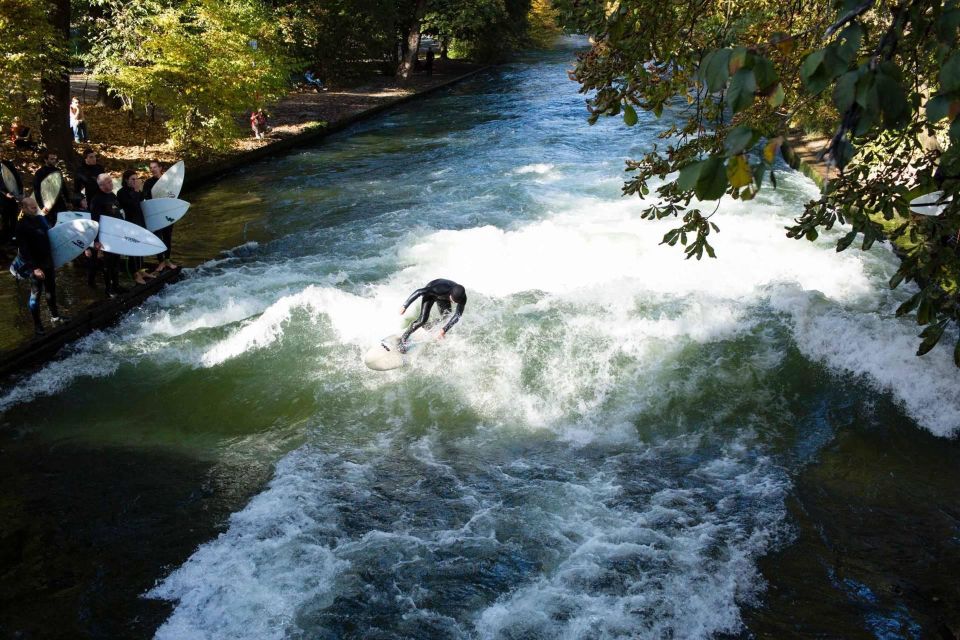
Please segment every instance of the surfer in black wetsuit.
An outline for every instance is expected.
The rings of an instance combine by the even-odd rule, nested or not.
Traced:
[[[90,148],[86,148],[83,152],[83,162],[76,171],[75,191],[79,193],[82,189],[89,202],[99,190],[97,186],[97,178],[107,170],[98,162],[97,152]]]
[[[40,318],[39,297],[45,293],[52,322],[57,323],[67,320],[59,316],[56,300],[56,283],[52,252],[48,236],[49,224],[39,208],[35,199],[30,196],[22,200],[23,216],[19,222],[16,231],[18,254],[10,269],[16,277],[30,282],[29,309],[33,320],[35,331],[38,336],[44,334],[44,329]]]
[[[35,173],[33,184],[33,194],[39,207],[45,214],[51,226],[55,225],[57,220],[57,213],[66,210],[69,199],[65,181],[62,181],[59,194],[54,202],[45,202],[42,195],[41,184],[46,177],[55,172],[63,175],[58,166],[58,156],[55,152],[49,151],[43,154],[44,165]]]
[[[122,186],[116,195],[119,203],[124,212],[124,216],[127,221],[142,227],[146,228],[143,211],[141,205],[144,199],[142,191],[142,181],[135,170],[127,170],[122,175]],[[145,278],[155,278],[143,267],[143,257],[128,257],[127,261],[129,270],[133,275],[136,284],[146,284]]]
[[[442,279],[436,279],[411,294],[401,308],[400,313],[404,314],[406,310],[418,297],[422,297],[420,315],[401,336],[399,349],[402,354],[406,351],[406,342],[412,333],[427,323],[432,308],[435,303],[440,310],[442,315],[450,312],[454,302],[457,306],[455,310],[439,333],[438,339],[443,339],[445,335],[459,320],[464,310],[467,300],[466,292],[464,287],[450,280]]]
[[[174,225],[170,225],[154,233],[156,234],[167,247],[167,250],[157,256],[159,263],[154,273],[158,273],[164,270],[178,268],[170,259],[172,248],[172,233]],[[145,200],[152,199],[153,195],[152,190],[164,172],[163,167],[159,160],[154,159],[150,161],[149,166],[151,177],[146,180],[143,185],[143,195]]]
[[[0,241],[9,242],[13,240],[20,206],[20,199],[23,194],[23,183],[19,172],[9,160],[0,160],[0,164],[6,167],[9,175],[13,177],[14,184],[8,186],[5,180],[0,180]]]
[[[103,173],[97,179],[98,191],[89,201],[89,205],[92,219],[99,222],[102,216],[107,216],[123,219],[121,208],[117,197],[113,192],[113,180],[111,174]],[[103,264],[107,296],[113,297],[127,290],[119,285],[119,268],[120,256],[109,252],[103,252]],[[94,251],[100,251],[102,247],[98,239],[94,244]]]

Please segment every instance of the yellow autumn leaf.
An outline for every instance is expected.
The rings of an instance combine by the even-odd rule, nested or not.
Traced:
[[[744,155],[740,154],[731,158],[727,164],[727,176],[731,186],[738,188],[748,185],[752,182],[752,177],[749,165]]]
[[[763,154],[764,159],[769,163],[774,162],[777,153],[781,145],[783,140],[782,136],[777,136],[776,138],[770,139],[764,147]]]

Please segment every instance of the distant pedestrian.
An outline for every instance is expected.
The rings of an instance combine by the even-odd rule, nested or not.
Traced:
[[[327,90],[322,80],[313,73],[312,70],[307,70],[304,76],[307,83],[313,87],[316,92],[325,91]]]
[[[251,119],[250,117],[251,126],[255,139],[263,139],[269,130],[269,126],[267,120],[267,116],[263,109],[259,109],[251,113]]]
[[[435,55],[432,47],[429,47],[426,54],[426,61],[425,68],[427,76],[432,76],[433,72],[434,57]]]
[[[84,117],[82,107],[78,98],[74,97],[71,102],[69,109],[69,116],[70,126],[73,132],[74,141],[78,143],[84,143],[88,142],[88,137],[87,126]]]

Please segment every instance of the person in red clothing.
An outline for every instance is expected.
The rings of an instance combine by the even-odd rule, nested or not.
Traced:
[[[269,129],[267,122],[267,116],[263,109],[258,109],[252,113],[250,118],[251,126],[255,138],[259,139],[263,139]]]

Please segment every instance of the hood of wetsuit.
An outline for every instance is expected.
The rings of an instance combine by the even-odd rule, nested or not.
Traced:
[[[467,300],[466,292],[464,286],[458,285],[451,289],[450,295],[454,302],[458,304],[465,304]]]

